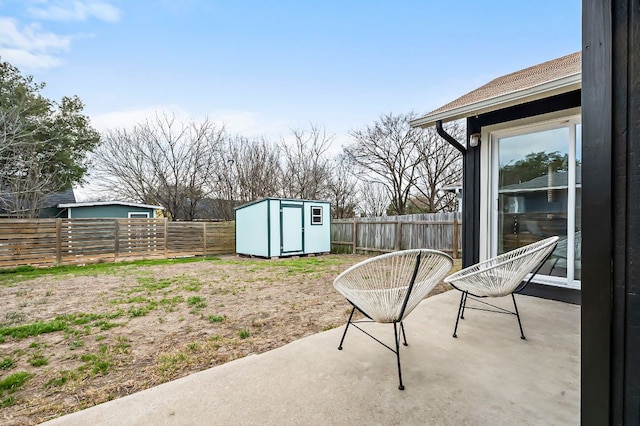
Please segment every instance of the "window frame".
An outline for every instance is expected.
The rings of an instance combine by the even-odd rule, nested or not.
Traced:
[[[323,206],[310,206],[310,224],[313,226],[319,226],[323,225]],[[319,219],[319,222],[315,221],[315,219]],[[316,212],[313,211],[316,210]]]

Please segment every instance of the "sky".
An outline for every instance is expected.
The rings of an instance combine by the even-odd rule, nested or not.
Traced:
[[[205,116],[225,126],[230,133],[275,138],[288,134],[292,128],[305,130],[312,123],[335,135],[334,150],[350,143],[349,131],[372,125],[383,113],[426,113],[502,75],[577,51],[581,48],[581,0],[367,0],[225,0],[0,0],[0,58],[47,85],[42,94],[57,101],[63,96],[79,95],[93,126],[99,130],[130,127],[157,112],[169,112],[183,119],[202,120]]]

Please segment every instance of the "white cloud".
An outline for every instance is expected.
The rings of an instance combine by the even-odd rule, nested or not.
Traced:
[[[131,129],[136,125],[154,117],[158,114],[166,113],[175,115],[178,120],[189,120],[190,116],[188,112],[178,107],[170,105],[157,105],[136,109],[131,109],[93,114],[89,114],[91,119],[91,125],[99,131],[105,131],[111,129],[122,129],[120,128]]]
[[[31,15],[35,18],[44,20],[67,21],[84,21],[93,18],[112,23],[120,21],[122,15],[120,10],[116,7],[108,2],[87,0],[83,1],[72,1],[74,2],[64,1],[57,1],[47,2],[42,6],[33,6],[28,9]]]
[[[0,18],[0,55],[2,59],[8,61],[17,66],[25,66],[31,68],[47,68],[60,65],[62,61],[54,56],[53,53],[68,51],[71,43],[71,37],[58,35],[53,33],[44,31],[39,25],[34,23],[22,26],[13,19],[9,18]]]
[[[61,65],[62,61],[58,58],[47,54],[39,54],[17,49],[10,49],[0,48],[0,58],[16,66],[34,69],[52,68]]]
[[[264,136],[276,138],[289,132],[291,124],[282,120],[273,120],[251,111],[226,110],[213,111],[202,115],[192,114],[183,108],[175,105],[154,105],[147,107],[101,113],[90,114],[92,126],[100,131],[117,128],[131,128],[137,124],[143,122],[147,119],[152,118],[157,114],[171,114],[181,121],[187,121],[191,120],[200,121],[206,116],[213,122],[220,126],[224,125],[227,133],[251,137],[256,136]]]

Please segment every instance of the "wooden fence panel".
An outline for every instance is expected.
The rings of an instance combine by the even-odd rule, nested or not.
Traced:
[[[230,253],[235,253],[235,222],[206,222],[206,243],[205,256],[212,256]]]
[[[168,222],[164,219],[53,219],[23,220],[7,219],[0,221],[0,267],[13,267],[23,265],[46,266],[61,264],[93,263],[106,260],[111,261],[129,258],[158,258],[228,254],[235,252],[235,222]]]
[[[117,250],[114,249],[116,258],[139,257],[165,257],[164,247],[165,241],[164,219],[120,219],[115,222],[117,226]]]
[[[435,249],[449,253],[455,258],[460,257],[461,245],[461,213],[437,213],[435,214],[425,214],[336,220],[332,221],[332,251],[339,253],[362,251],[367,252],[387,252],[404,249],[423,248]]]
[[[44,265],[56,263],[56,250],[57,244],[56,219],[43,219],[41,220],[28,220],[0,221],[0,267],[14,266],[27,264],[38,265]]]
[[[106,219],[63,219],[61,222],[60,263],[68,264],[71,263],[91,263],[103,259],[114,257],[115,221]]]

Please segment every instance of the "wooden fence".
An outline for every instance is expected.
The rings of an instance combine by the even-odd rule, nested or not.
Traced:
[[[13,267],[23,265],[45,266],[66,264],[93,263],[103,261],[116,261],[129,258],[166,258],[190,256],[208,256],[235,252],[235,222],[171,222],[164,219],[54,219],[20,220],[0,220],[0,267]]]
[[[427,248],[439,250],[450,254],[455,258],[459,258],[461,254],[461,233],[461,213],[438,213],[368,218],[342,219],[332,221],[331,235],[332,252],[339,253],[374,252],[388,252],[405,249],[420,248]]]

